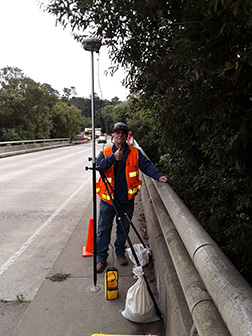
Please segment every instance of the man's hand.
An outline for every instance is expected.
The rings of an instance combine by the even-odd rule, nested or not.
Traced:
[[[121,147],[119,147],[115,153],[115,157],[116,161],[121,161],[123,157],[123,152]]]
[[[165,176],[161,176],[159,179],[160,182],[164,182],[164,183],[168,181],[168,178]]]

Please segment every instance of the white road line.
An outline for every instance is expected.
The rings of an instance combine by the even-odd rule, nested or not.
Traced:
[[[18,251],[1,266],[0,271],[0,276],[4,274],[8,269],[22,254],[31,244],[34,240],[34,239],[38,237],[42,230],[48,226],[55,218],[71,201],[76,195],[91,179],[91,176],[68,198],[46,221],[38,228],[38,229],[23,245]]]

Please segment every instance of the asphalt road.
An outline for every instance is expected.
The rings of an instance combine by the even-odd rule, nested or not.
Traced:
[[[26,301],[32,300],[45,277],[78,223],[92,198],[92,170],[85,171],[85,166],[92,166],[87,157],[92,157],[92,142],[80,145],[71,146],[14,156],[0,159],[0,242],[1,246],[0,257],[0,299],[8,301],[16,300],[17,296]],[[100,143],[96,148],[97,155],[104,145]],[[87,226],[89,220],[87,217]]]

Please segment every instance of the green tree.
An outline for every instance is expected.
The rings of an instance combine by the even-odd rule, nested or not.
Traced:
[[[102,130],[104,133],[111,134],[113,125],[114,125],[115,121],[115,117],[114,112],[115,106],[111,105],[106,105],[102,110],[101,112],[103,121],[103,125]]]
[[[69,101],[69,103],[73,105],[79,109],[81,110],[81,114],[82,116],[87,118],[91,118],[91,100],[88,98],[76,97],[72,97]]]
[[[74,106],[60,101],[58,92],[52,88],[49,84],[43,84],[37,83],[30,78],[25,76],[21,70],[17,68],[6,67],[0,70],[0,137],[2,141],[32,139],[56,137],[68,137],[73,138],[76,134],[80,132],[82,120],[80,110]]]
[[[112,101],[106,100],[101,100],[100,103],[101,108],[100,109],[99,114],[99,118],[97,118],[97,122],[99,123],[99,127],[103,128],[102,129],[102,132],[105,133],[110,134],[112,131],[113,126],[115,122],[122,121],[126,121],[125,117],[124,112],[123,110],[119,108],[120,109],[116,108],[120,106],[123,104],[119,99],[118,97],[115,97],[110,100]]]
[[[85,130],[85,128],[92,128],[92,120],[93,119],[89,118],[82,116],[82,117],[81,121],[82,119],[81,126],[81,131]]]
[[[17,68],[6,67],[0,70],[0,122],[1,126],[0,133],[0,137],[4,140],[30,139],[45,138],[50,137],[51,123],[51,109],[57,100],[58,99],[54,92],[48,91],[48,87],[46,85],[42,85],[25,76],[21,70]]]
[[[139,96],[131,95],[127,101],[123,102],[113,108],[114,122],[119,121],[119,120],[125,122],[128,126],[133,136],[144,150],[145,152],[153,161],[158,162],[160,156],[159,151],[160,131],[158,130],[154,131],[151,120],[152,116],[152,111],[147,109],[141,97]]]
[[[80,132],[81,128],[81,115],[80,110],[75,107],[63,102],[58,102],[53,106],[52,111],[52,122],[53,126],[51,134],[52,138],[57,138],[68,137],[72,139],[73,139],[76,134]]]

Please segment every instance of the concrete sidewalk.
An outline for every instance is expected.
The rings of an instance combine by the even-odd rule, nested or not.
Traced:
[[[85,213],[81,219],[72,235],[47,276],[51,277],[58,273],[71,274],[66,280],[59,282],[58,281],[52,282],[49,278],[44,280],[43,284],[30,304],[14,333],[15,336],[89,336],[95,334],[124,335],[164,335],[163,326],[163,321],[145,324],[134,323],[127,320],[122,316],[121,312],[125,307],[125,300],[127,291],[136,281],[133,277],[132,268],[132,264],[123,267],[118,264],[115,257],[114,266],[118,268],[119,274],[119,299],[109,301],[105,299],[104,286],[104,273],[97,275],[97,285],[101,289],[98,291],[90,291],[94,287],[93,276],[93,257],[82,257],[82,250],[86,243],[89,218],[92,218],[92,204],[90,204],[90,214]],[[139,218],[141,217],[142,209],[140,196],[137,196],[135,204],[135,213],[133,221],[139,232]],[[107,267],[113,266],[112,250],[110,252]],[[133,243],[139,242],[132,229],[131,232],[131,239]],[[115,231],[115,226],[113,229],[113,236]]]

